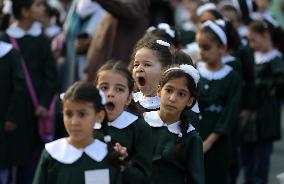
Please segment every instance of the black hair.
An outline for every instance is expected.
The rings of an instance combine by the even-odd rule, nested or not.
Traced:
[[[242,19],[241,18],[241,14],[240,13],[235,6],[228,4],[226,4],[220,7],[221,12],[222,11],[227,11],[234,12],[237,16],[237,17],[240,22]]]
[[[161,39],[169,43],[177,48],[180,48],[181,46],[181,38],[180,33],[175,27],[171,26],[168,25],[170,29],[170,30],[174,32],[174,36],[173,37],[166,32],[166,30],[158,28],[159,24],[157,27],[152,27],[154,28],[149,30],[144,34],[150,36],[154,36],[158,39]]]
[[[163,68],[164,68],[172,64],[172,59],[171,48],[157,43],[157,39],[158,40],[156,36],[150,36],[146,34],[137,42],[133,50],[131,58],[131,62],[129,66],[129,70],[132,71],[134,64],[135,56],[137,51],[143,48],[147,48],[153,51],[159,59],[159,61],[161,64]]]
[[[206,11],[203,13],[208,12],[212,15],[214,16],[215,20],[222,19],[224,18],[222,14],[220,14],[222,13],[215,9],[211,9]]]
[[[35,0],[12,0],[12,8],[13,14],[16,19],[21,19],[22,17],[22,9],[29,9],[32,5],[34,1]]]
[[[64,95],[63,100],[64,101],[70,100],[73,101],[81,101],[91,103],[96,111],[97,112],[105,111],[104,104],[102,104],[102,98],[99,92],[96,87],[92,84],[83,82],[75,82],[71,87],[70,86]],[[125,163],[119,159],[120,154],[113,149],[114,143],[110,141],[104,141],[107,145],[109,154],[109,159],[110,157],[111,164],[118,168],[120,168],[118,167],[125,164]],[[105,116],[103,122],[101,123],[103,135],[106,136],[104,137],[109,136],[111,139],[108,129],[108,123],[107,116]]]
[[[134,90],[134,81],[132,77],[131,73],[127,68],[127,67],[122,64],[121,63],[120,61],[110,60],[109,60],[102,66],[100,68],[97,73],[95,80],[95,85],[99,84],[98,83],[99,76],[102,71],[106,71],[108,70],[116,72],[120,74],[126,78],[128,83],[127,83],[129,91],[129,95],[131,95],[133,90]],[[142,111],[136,107],[135,103],[132,99],[131,102],[128,106],[127,105],[126,111],[128,111],[140,117],[141,117],[141,115]]]
[[[187,86],[190,92],[191,96],[195,97],[191,106],[185,108],[181,114],[180,119],[181,122],[179,126],[180,126],[181,132],[182,133],[181,136],[179,135],[176,142],[176,152],[178,152],[184,141],[184,139],[190,124],[190,120],[186,113],[189,110],[194,106],[196,102],[198,97],[199,91],[193,77],[186,73],[182,70],[176,69],[167,69],[162,75],[159,84],[161,88],[169,81],[175,79],[183,77],[185,77],[187,82]]]
[[[192,65],[193,67],[193,63],[191,58],[188,54],[183,51],[179,49],[180,50],[177,50],[174,52],[172,58],[174,59],[172,59],[174,64],[180,65],[181,64],[185,64]]]
[[[237,0],[238,4],[240,8],[242,21],[247,25],[252,21],[251,14],[252,13],[256,10],[256,4],[253,0],[252,3],[252,9],[248,8],[250,7],[248,4],[247,0]]]
[[[269,33],[274,47],[276,47],[283,55],[284,53],[284,33],[283,29],[279,26],[276,26],[267,21],[261,21],[257,20],[252,22],[251,23],[248,28],[251,31],[260,34],[264,34],[262,33],[268,32]]]

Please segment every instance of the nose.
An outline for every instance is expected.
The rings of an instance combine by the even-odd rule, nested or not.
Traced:
[[[79,123],[79,118],[77,116],[73,116],[71,122],[72,125],[78,125]]]
[[[109,88],[106,92],[106,96],[107,98],[114,97],[115,91],[115,89],[113,88]]]
[[[144,70],[143,65],[141,64],[139,64],[136,69],[137,72],[143,72]]]
[[[175,102],[177,98],[175,97],[177,97],[176,93],[172,93],[169,98],[169,101],[174,102]]]

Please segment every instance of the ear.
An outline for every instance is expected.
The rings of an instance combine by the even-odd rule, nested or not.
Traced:
[[[157,96],[161,97],[161,92],[162,88],[161,85],[158,85],[157,90]]]
[[[227,51],[227,46],[225,45],[220,45],[219,47],[222,55],[224,55]]]
[[[95,122],[98,123],[102,123],[104,118],[106,114],[104,110],[101,111],[96,113]]]
[[[188,101],[186,106],[189,107],[193,104],[195,97],[191,96]]]

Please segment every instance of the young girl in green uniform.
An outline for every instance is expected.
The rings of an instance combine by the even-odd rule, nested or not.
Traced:
[[[197,184],[203,184],[205,180],[203,160],[202,141],[199,135],[195,129],[190,123],[190,119],[186,118],[186,111],[192,107],[195,104],[198,92],[197,87],[197,83],[199,79],[199,73],[192,65],[180,65],[180,66],[169,68],[163,74],[160,80],[158,88],[158,95],[161,99],[160,111],[153,111],[144,113],[144,117],[146,121],[151,127],[155,137],[155,148],[153,160],[153,166],[152,183],[159,184],[170,184],[174,183],[179,184],[192,183]]]
[[[116,142],[127,148],[128,157],[126,166],[123,170],[122,177],[122,182],[127,184],[140,183],[147,183],[152,170],[152,166],[151,161],[153,153],[152,133],[151,129],[143,119],[132,113],[133,108],[132,95],[134,84],[134,82],[128,69],[118,62],[108,62],[99,69],[95,82],[96,86],[106,94],[106,109],[109,127],[109,133],[112,137],[112,142],[116,143]],[[127,107],[131,110],[127,113]]]
[[[117,153],[122,153],[122,147],[117,146],[113,149],[105,143],[97,139],[93,139],[93,128],[95,123],[102,123],[102,126],[107,126],[107,121],[104,109],[105,98],[103,93],[98,91],[94,85],[81,82],[77,82],[70,87],[65,94],[62,95],[63,101],[64,124],[69,136],[46,144],[41,156],[33,182],[35,184],[40,184],[44,183],[51,184],[83,184],[94,183],[101,184],[120,183],[120,171],[111,165],[112,161],[110,156],[115,149]],[[109,142],[110,137],[106,135],[106,141]],[[125,155],[121,154],[124,159]]]
[[[170,44],[153,36],[145,36],[139,40],[134,49],[132,56],[132,62],[129,67],[132,72],[132,75],[135,81],[136,86],[139,91],[133,94],[133,98],[137,105],[139,107],[147,111],[155,110],[159,109],[160,103],[160,99],[156,94],[158,82],[163,69],[164,68],[172,64],[172,55],[170,51]]]
[[[1,103],[0,110],[0,171],[0,183],[4,184],[8,183],[9,173],[10,166],[17,165],[23,161],[16,157],[20,157],[17,150],[18,144],[21,144],[21,141],[16,135],[23,130],[24,130],[21,123],[22,118],[21,113],[23,107],[21,103],[22,99],[21,96],[25,89],[24,77],[21,69],[20,62],[20,56],[13,48],[11,44],[4,42],[0,41],[0,84],[2,88],[0,92],[0,99]]]
[[[223,64],[221,59],[226,50],[226,46],[228,42],[226,35],[222,27],[212,21],[206,21],[202,26],[196,37],[197,43],[198,43],[202,60],[197,64],[197,68],[200,73],[201,77],[198,87],[200,91],[199,104],[201,113],[200,120],[200,133],[203,140],[203,145],[206,181],[206,183],[214,183],[223,184],[227,183],[230,151],[230,138],[231,130],[235,123],[234,123],[238,116],[240,95],[240,78],[237,72],[236,72],[229,66]],[[219,169],[215,169],[217,165]]]
[[[248,38],[250,46],[254,49],[255,65],[254,64],[255,73],[256,99],[262,99],[257,101],[256,102],[252,114],[248,122],[244,128],[244,141],[242,145],[242,157],[244,165],[244,170],[245,182],[249,183],[253,183],[257,182],[262,183],[268,183],[268,178],[270,162],[270,157],[272,153],[273,145],[273,141],[280,139],[280,132],[281,128],[280,117],[280,97],[283,98],[284,74],[284,68],[283,55],[284,51],[283,47],[284,43],[283,38],[284,34],[282,29],[276,24],[267,19],[266,20],[253,22],[249,25],[248,32]]]

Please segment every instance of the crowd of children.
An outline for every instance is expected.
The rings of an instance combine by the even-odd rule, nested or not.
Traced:
[[[148,28],[130,51],[129,61],[112,58],[97,66],[95,76],[86,80],[84,76],[84,67],[89,62],[87,56],[92,38],[98,39],[98,30],[102,31],[101,25],[105,25],[104,19],[110,16],[108,9],[136,7],[136,3],[126,0],[111,0],[107,3],[97,0],[0,0],[1,13],[0,18],[0,83],[3,87],[0,91],[1,104],[0,111],[0,184],[53,184],[57,183],[80,184],[174,184],[236,184],[242,169],[245,184],[264,184],[268,183],[271,156],[273,152],[273,143],[281,138],[281,102],[284,96],[284,31],[268,9],[271,2],[267,0],[244,0],[228,1],[176,0],[167,4],[176,10],[175,16],[176,26],[163,23],[169,15],[156,15],[151,22],[159,23]],[[128,24],[126,17],[119,14],[115,25]]]

